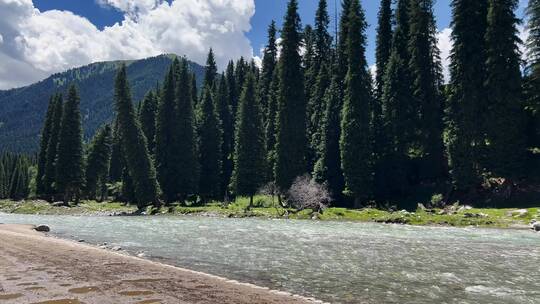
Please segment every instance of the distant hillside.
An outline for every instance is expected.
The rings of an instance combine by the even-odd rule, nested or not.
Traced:
[[[37,151],[40,133],[50,95],[57,91],[65,92],[68,85],[73,82],[79,89],[81,100],[81,110],[83,121],[83,126],[86,138],[92,136],[97,128],[105,122],[110,121],[114,115],[113,110],[114,79],[117,67],[124,62],[127,66],[128,77],[134,102],[139,102],[149,90],[155,88],[158,82],[162,82],[165,74],[175,55],[163,55],[155,57],[132,61],[116,61],[95,63],[61,73],[55,74],[42,81],[22,88],[0,91],[0,151],[25,152],[33,152]],[[191,68],[196,74],[198,83],[201,83],[204,71],[203,67],[195,63],[191,63]]]

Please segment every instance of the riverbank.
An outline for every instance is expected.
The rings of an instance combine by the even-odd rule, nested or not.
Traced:
[[[288,294],[248,284],[244,284],[218,277],[154,262],[104,250],[91,246],[46,236],[33,230],[27,225],[0,225],[0,299],[1,303],[54,303],[58,304],[129,303],[264,303],[314,303],[318,301]]]
[[[175,205],[157,210],[148,210],[148,212],[157,215],[179,215],[225,217],[236,218],[255,217],[268,218],[305,219],[328,221],[347,221],[404,224],[424,226],[483,227],[529,229],[531,222],[535,220],[540,221],[540,208],[516,209],[477,209],[464,206],[450,206],[444,209],[430,209],[420,208],[414,212],[400,211],[393,212],[369,208],[358,210],[339,208],[328,208],[321,214],[305,210],[300,212],[274,207],[261,199],[255,200],[255,206],[247,209],[247,200],[240,199],[236,202],[225,206],[216,203],[205,206],[190,207]],[[132,215],[136,213],[136,207],[116,202],[99,203],[94,201],[85,201],[75,207],[53,206],[44,201],[32,200],[16,202],[15,201],[0,201],[0,212],[21,214],[60,215],[107,216]]]

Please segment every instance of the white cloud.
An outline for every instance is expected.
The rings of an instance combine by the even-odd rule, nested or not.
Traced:
[[[222,69],[229,59],[243,57],[250,58],[253,53],[249,40],[244,36],[250,29],[250,20],[255,12],[254,0],[175,0],[171,3],[161,0],[97,0],[102,5],[108,5],[124,12],[124,21],[100,30],[85,18],[66,11],[53,10],[42,12],[35,8],[31,0],[0,0],[0,85],[0,89],[30,84],[53,73],[98,61],[125,59],[136,59],[166,53],[185,55],[193,61],[204,63],[209,48],[213,46],[218,64]]]
[[[450,78],[449,74],[450,56],[453,45],[451,36],[452,32],[451,28],[445,28],[437,34],[438,47],[440,51],[440,53],[443,69],[443,73],[445,81],[448,81]]]

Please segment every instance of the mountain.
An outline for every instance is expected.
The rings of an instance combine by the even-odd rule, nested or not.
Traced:
[[[40,134],[50,95],[56,92],[65,93],[69,84],[73,83],[78,87],[81,99],[81,109],[85,139],[90,138],[103,123],[111,121],[114,114],[113,108],[114,80],[117,69],[122,63],[126,64],[128,77],[134,102],[139,102],[149,90],[156,88],[157,84],[163,81],[166,72],[176,55],[162,55],[140,60],[100,62],[58,73],[51,76],[44,80],[28,86],[9,90],[0,90],[0,152],[4,151],[34,153],[38,150]],[[191,61],[191,69],[196,73],[197,83],[201,83],[205,68]]]

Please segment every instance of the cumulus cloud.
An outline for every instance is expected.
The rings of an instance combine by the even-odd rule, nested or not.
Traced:
[[[445,81],[448,81],[450,78],[449,74],[450,56],[453,45],[451,37],[452,31],[450,28],[446,28],[437,33],[438,47],[440,51],[441,60],[443,68],[443,73]]]
[[[0,89],[9,88],[29,84],[56,72],[98,61],[125,59],[135,59],[167,53],[174,53],[186,56],[195,62],[204,63],[209,48],[213,46],[218,64],[222,69],[230,58],[251,57],[253,53],[250,43],[244,34],[250,30],[250,20],[255,10],[254,0],[175,0],[171,1],[155,0],[97,0],[100,5],[109,6],[124,12],[124,21],[100,30],[87,19],[67,11],[52,10],[41,12],[35,8],[31,0],[0,0],[0,82]]]

